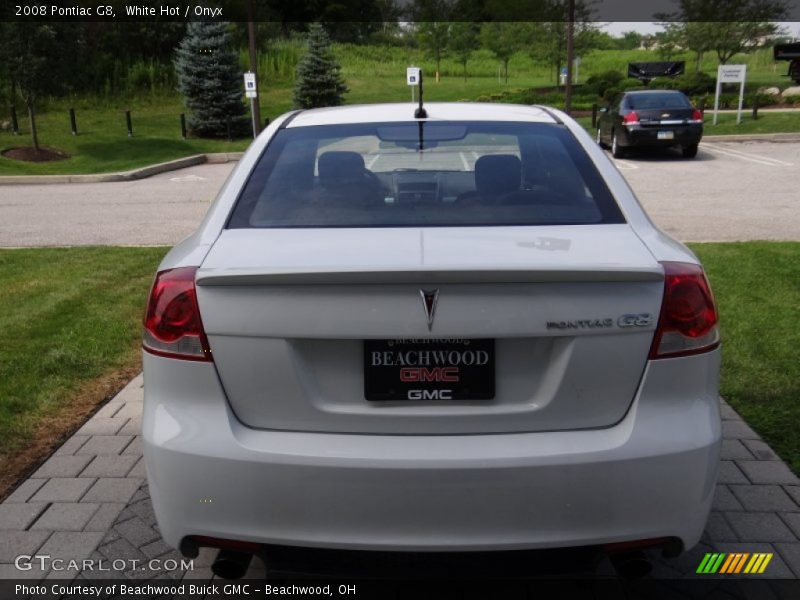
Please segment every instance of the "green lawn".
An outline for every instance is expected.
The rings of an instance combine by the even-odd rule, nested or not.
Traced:
[[[68,406],[74,393],[81,385],[110,371],[137,364],[141,321],[146,295],[157,265],[166,250],[159,248],[89,248],[0,250],[0,352],[0,457],[25,446],[40,419]],[[722,394],[795,470],[800,473],[800,402],[800,298],[800,243],[751,242],[737,243],[691,244],[706,266],[720,308],[723,343]]]
[[[138,104],[131,108],[134,136],[128,138],[124,112],[125,107],[76,107],[76,118],[79,135],[73,136],[70,131],[68,107],[56,107],[38,116],[37,128],[41,145],[66,151],[70,159],[52,162],[36,163],[13,160],[0,156],[0,175],[66,174],[116,172],[200,153],[239,151],[246,148],[250,140],[239,140],[232,142],[224,140],[182,139],[179,116],[182,111],[177,98]],[[5,131],[0,134],[0,149],[31,145],[27,119],[19,115],[21,135],[15,136]]]
[[[52,101],[42,107],[37,121],[41,143],[67,152],[72,158],[52,163],[28,163],[0,157],[0,175],[101,173],[125,170],[199,153],[243,150],[249,145],[249,138],[230,142],[222,140],[181,139],[179,117],[183,109],[177,92],[162,90],[155,92],[142,92],[130,98],[109,97],[104,99],[82,97]],[[552,70],[525,52],[517,52],[510,61],[508,82],[498,79],[498,62],[488,50],[477,50],[468,63],[469,78],[464,82],[461,64],[446,56],[441,65],[442,80],[437,82],[433,79],[434,65],[419,49],[335,44],[334,51],[342,66],[342,73],[350,90],[346,97],[347,104],[410,101],[410,90],[405,82],[405,67],[412,64],[421,65],[426,73],[425,97],[428,102],[471,100],[509,90],[546,87],[555,84]],[[273,118],[291,109],[294,67],[304,48],[298,41],[277,41],[259,57],[262,116]],[[589,75],[611,69],[624,71],[630,60],[661,60],[656,53],[644,51],[595,50],[582,57],[579,82],[584,82]],[[748,63],[748,85],[788,85],[784,65],[775,65],[768,50],[760,50],[749,56],[736,56],[736,61]],[[739,127],[730,124],[730,116],[724,116],[721,125],[707,127],[707,133],[740,133],[800,130],[800,114],[766,116],[753,123],[747,122]],[[18,107],[22,135],[14,136],[7,131],[0,131],[0,151],[17,146],[30,145],[27,117]],[[74,137],[70,134],[68,109],[72,106],[76,108],[79,135]],[[135,136],[127,138],[124,109],[131,109]],[[716,68],[713,53],[706,53],[703,71],[714,73]],[[672,57],[693,66],[693,56],[687,53]],[[7,108],[0,111],[0,121],[8,121]],[[242,53],[243,67],[247,55]]]
[[[800,390],[800,260],[800,243],[747,242],[738,243],[690,244],[706,267],[720,311],[723,346],[722,394],[744,418],[789,464],[796,473],[800,473]]]
[[[113,370],[134,366],[138,362],[142,319],[147,293],[157,266],[166,250],[162,248],[83,248],[28,249],[0,249],[0,358],[0,466],[11,453],[27,445],[41,419],[53,415],[68,405],[80,386]]]

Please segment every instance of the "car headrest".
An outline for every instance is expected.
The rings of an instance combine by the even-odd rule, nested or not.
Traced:
[[[475,177],[476,191],[482,196],[495,196],[519,190],[521,185],[521,160],[515,155],[498,154],[481,156],[475,163]]]
[[[362,155],[356,152],[348,151],[329,151],[320,155],[318,161],[318,172],[320,180],[323,185],[359,181],[363,181],[365,169],[365,164]]]

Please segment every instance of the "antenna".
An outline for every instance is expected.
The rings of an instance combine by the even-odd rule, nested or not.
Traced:
[[[419,71],[419,80],[418,84],[419,90],[419,101],[418,108],[415,110],[414,117],[420,119],[428,117],[427,113],[423,105],[423,73],[421,68]]]

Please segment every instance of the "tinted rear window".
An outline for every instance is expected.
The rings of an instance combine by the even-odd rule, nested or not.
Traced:
[[[679,92],[647,92],[649,93],[631,94],[626,97],[625,103],[626,107],[633,110],[656,109],[677,109],[692,108],[691,103],[685,95]]]
[[[618,223],[625,222],[603,179],[570,131],[560,125],[500,122],[395,122],[286,128],[278,132],[260,158],[242,192],[229,221],[229,228],[343,227],[464,226]]]

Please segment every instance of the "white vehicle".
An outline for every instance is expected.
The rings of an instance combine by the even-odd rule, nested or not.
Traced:
[[[720,354],[716,306],[696,255],[655,227],[614,165],[575,121],[555,109],[494,104],[427,104],[427,118],[415,119],[408,103],[296,111],[275,120],[245,153],[197,232],[174,248],[162,262],[149,299],[144,332],[144,451],[153,504],[163,538],[190,557],[202,546],[221,547],[231,561],[276,546],[426,552],[592,547],[616,553],[657,546],[675,554],[698,543],[712,502],[721,443],[718,392]]]

